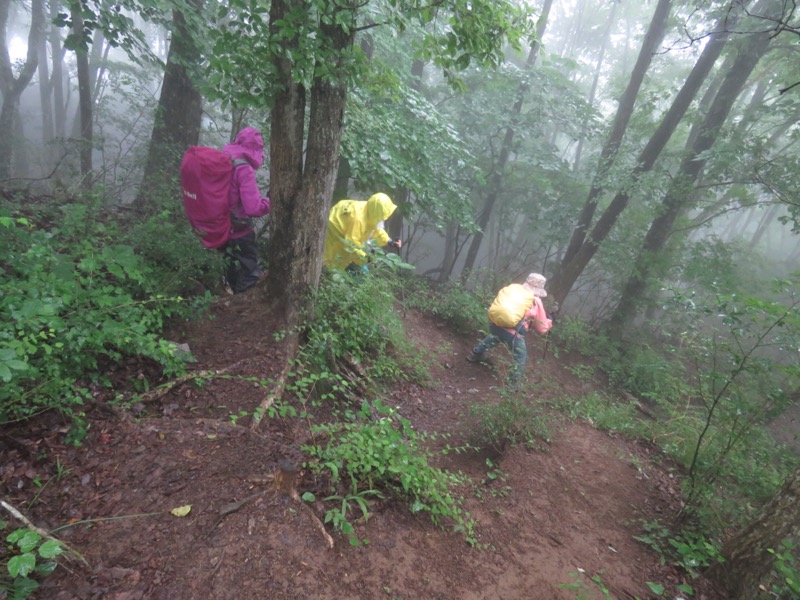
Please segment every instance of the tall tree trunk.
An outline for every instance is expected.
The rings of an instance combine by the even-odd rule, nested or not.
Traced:
[[[0,115],[0,182],[10,177],[15,137],[21,125],[18,118],[20,97],[31,81],[38,67],[38,50],[40,39],[44,34],[44,0],[33,0],[31,8],[32,13],[28,41],[27,57],[19,72],[18,77],[14,77],[10,57],[8,52],[7,29],[10,4],[10,0],[0,0],[0,92],[4,98]]]
[[[464,283],[468,280],[472,271],[488,225],[501,190],[505,174],[505,168],[512,150],[515,131],[513,126],[509,126],[506,130],[497,163],[493,166],[492,171],[488,178],[487,197],[482,210],[479,214],[477,223],[479,228],[475,233],[469,247],[461,277]],[[527,58],[526,65],[527,70],[532,69],[536,61],[547,25],[553,0],[545,0],[540,18],[536,28],[536,38]],[[520,115],[524,98],[529,88],[529,84],[523,83],[519,88],[516,101],[511,110],[511,119],[512,123],[517,120]]]
[[[92,93],[93,104],[96,104],[99,100],[103,89],[105,80],[104,75],[107,69],[108,61],[108,57],[112,46],[108,43],[105,43],[104,36],[98,31],[95,36],[95,40],[93,47],[97,52],[93,52],[91,65]],[[102,47],[102,56],[99,51]]]
[[[64,97],[63,56],[63,52],[59,28],[55,27],[52,23],[57,17],[60,6],[58,0],[51,0],[50,9],[50,15],[49,36],[52,55],[53,67],[52,81],[54,117],[55,136],[62,139],[66,138],[66,108]]]
[[[588,99],[588,103],[590,107],[594,106],[595,96],[599,81],[606,50],[610,39],[611,30],[616,19],[616,11],[619,4],[618,0],[612,0],[612,5],[605,29],[601,46],[599,50],[592,82]],[[580,166],[583,145],[586,138],[582,133],[576,149],[573,167],[573,171],[577,172]],[[586,127],[586,120],[584,120],[581,132],[585,131]]]
[[[549,284],[549,293],[558,304],[562,303],[577,279],[591,260],[602,242],[610,232],[619,217],[629,203],[629,191],[641,175],[651,170],[655,163],[691,104],[720,54],[728,38],[727,30],[718,26],[710,37],[704,49],[661,122],[640,153],[626,189],[617,193],[607,209],[602,214],[588,236],[568,259],[569,250],[565,255],[558,271]]]
[[[102,69],[102,57],[107,55],[110,48],[110,44],[104,44],[104,37],[101,29],[95,29],[92,37],[92,41],[88,55],[88,77],[91,101],[90,106],[95,107],[98,96]],[[72,133],[72,138],[80,138],[82,125],[81,112],[83,109],[83,104],[79,103],[73,122]]]
[[[622,294],[621,300],[610,321],[611,327],[621,332],[635,317],[640,306],[644,300],[649,277],[663,275],[671,265],[671,253],[664,251],[676,220],[689,206],[687,199],[691,198],[695,183],[706,163],[705,153],[712,148],[735,102],[756,65],[768,48],[772,32],[762,32],[749,35],[743,39],[738,49],[737,57],[719,89],[702,123],[691,147],[686,148],[678,173],[673,179],[662,202],[662,209],[652,223],[647,233],[641,250],[636,259],[632,273]]]
[[[788,538],[796,537],[800,531],[800,470],[796,470],[784,483],[781,489],[761,511],[758,517],[730,539],[722,549],[723,562],[714,564],[706,574],[709,578],[721,584],[729,593],[732,600],[754,600],[762,596],[759,586],[769,574],[775,562],[775,556],[769,550],[778,550],[782,541]]]
[[[90,189],[91,181],[93,141],[93,118],[88,48],[79,44],[75,51],[76,56],[79,100],[80,143],[79,150],[81,177],[81,188]],[[81,40],[83,35],[83,19],[79,5],[74,5],[71,9],[71,16],[73,24],[72,33]]]
[[[173,35],[169,51],[145,169],[137,200],[138,208],[148,211],[157,209],[159,196],[172,192],[172,182],[178,172],[182,154],[188,146],[198,144],[202,118],[202,99],[193,82],[190,70],[192,65],[199,65],[202,59],[194,37],[201,33],[189,31],[182,13],[175,11],[173,15]],[[198,11],[202,9],[202,0],[195,0],[194,5]]]
[[[42,151],[41,162],[44,174],[48,173],[53,166],[53,147],[54,131],[53,118],[52,87],[50,79],[47,46],[47,38],[43,32],[38,41],[37,47],[38,67],[38,74],[42,123]]]
[[[273,228],[269,243],[270,262],[267,280],[267,297],[276,311],[291,326],[319,284],[325,236],[319,233],[325,230],[336,176],[346,97],[346,79],[338,70],[342,65],[343,52],[353,46],[355,31],[355,9],[352,10],[350,27],[345,27],[341,11],[337,22],[321,26],[332,55],[326,62],[325,69],[328,73],[324,78],[316,76],[312,84],[306,161],[303,165],[303,141],[306,95],[302,86],[292,78],[292,65],[285,52],[297,46],[299,40],[282,38],[279,43],[282,47],[274,62],[280,90],[276,95],[271,116],[271,142],[270,147],[272,216]],[[273,0],[270,12],[270,32],[277,33],[277,21],[282,20],[289,11],[306,9],[304,0]]]
[[[438,281],[442,283],[446,282],[450,277],[456,257],[457,237],[460,229],[458,223],[451,221],[446,228],[444,239],[444,250],[440,267]]]
[[[626,129],[632,115],[638,94],[653,57],[664,37],[673,0],[659,0],[641,47],[638,57],[627,86],[620,99],[617,111],[607,138],[602,148],[599,160],[585,204],[579,216],[564,258],[565,263],[570,262],[584,243],[588,231],[593,219],[600,196],[606,184],[606,177],[615,160],[616,154],[623,140]]]

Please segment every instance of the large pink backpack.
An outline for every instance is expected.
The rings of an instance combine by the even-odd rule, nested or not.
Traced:
[[[184,208],[187,217],[203,245],[207,248],[219,248],[229,240],[231,233],[231,224],[229,200],[229,189],[234,169],[247,162],[243,160],[234,160],[214,147],[192,146],[185,152],[180,169],[180,176]]]

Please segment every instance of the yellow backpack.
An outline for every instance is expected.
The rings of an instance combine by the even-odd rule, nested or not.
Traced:
[[[527,311],[532,305],[534,301],[534,295],[533,291],[527,289],[520,284],[510,284],[499,291],[488,310],[488,319],[494,324],[501,327],[512,328],[516,326],[522,319]]]

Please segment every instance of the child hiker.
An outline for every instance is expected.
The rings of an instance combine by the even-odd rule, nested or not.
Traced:
[[[504,342],[512,353],[514,365],[509,378],[514,387],[518,386],[526,365],[527,357],[527,347],[525,337],[531,324],[537,333],[544,334],[551,329],[553,322],[546,314],[541,298],[548,296],[545,290],[546,278],[538,273],[530,273],[523,284],[510,284],[499,291],[488,311],[490,324],[489,333],[472,351],[467,360],[471,362],[480,362],[484,360],[486,352],[500,342]]]

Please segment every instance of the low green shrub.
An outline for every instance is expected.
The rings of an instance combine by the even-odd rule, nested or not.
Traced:
[[[599,355],[599,367],[607,373],[612,384],[640,398],[659,403],[673,404],[675,399],[684,397],[688,392],[686,370],[676,357],[662,351],[658,351],[647,344],[632,344],[623,351],[614,352],[613,356]]]
[[[775,556],[775,563],[772,575],[772,582],[770,586],[770,593],[776,598],[784,598],[794,600],[800,599],[800,562],[795,555],[796,545],[789,540],[785,540],[777,551],[772,549],[768,551]]]
[[[331,519],[345,534],[353,535],[352,524],[346,519],[348,503],[357,503],[364,512],[367,503],[358,501],[366,494],[383,493],[392,495],[408,503],[412,512],[427,512],[435,524],[442,526],[452,523],[453,528],[466,536],[467,540],[474,543],[474,521],[462,507],[463,498],[454,492],[455,488],[466,483],[464,475],[447,472],[431,465],[434,455],[427,447],[432,436],[414,431],[409,421],[378,401],[371,403],[365,401],[357,413],[350,412],[342,422],[313,425],[311,429],[314,440],[321,440],[307,445],[303,449],[309,457],[307,467],[319,477],[326,477],[330,484],[329,500],[344,503],[342,508],[335,508],[337,519],[332,513]]]
[[[715,563],[722,562],[721,550],[718,544],[708,540],[700,533],[687,529],[675,533],[656,520],[642,523],[643,533],[633,538],[651,547],[659,556],[661,565],[669,563],[681,568],[685,572],[693,578],[699,577],[701,571],[706,569]]]
[[[208,290],[221,292],[224,267],[223,254],[217,250],[205,249],[196,236],[192,233],[187,221],[182,213],[175,214],[179,209],[166,209],[141,222],[131,223],[123,232],[123,242],[135,249],[137,255],[143,259],[144,263],[153,267],[149,271],[149,285],[164,295],[196,296]]]
[[[54,559],[63,553],[63,548],[57,540],[45,540],[39,533],[27,528],[20,528],[9,532],[9,525],[5,522],[0,520],[0,531],[5,537],[6,544],[4,550],[0,555],[0,597],[7,597],[12,600],[25,600],[40,587],[36,577],[41,578],[51,574],[55,569],[57,564]]]
[[[470,434],[470,442],[477,447],[491,448],[500,453],[505,452],[508,447],[521,443],[529,447],[535,446],[537,438],[541,440],[549,440],[548,417],[540,410],[518,394],[505,394],[497,404],[474,404],[470,406],[469,413],[471,421]]]
[[[487,327],[487,312],[488,302],[480,293],[472,292],[456,284],[445,284],[435,285],[421,278],[410,281],[404,279],[404,302],[406,307],[416,309],[433,316],[448,324],[453,331],[462,334],[472,334]]]
[[[396,309],[396,301],[393,291],[395,284],[392,274],[367,274],[356,277],[337,271],[325,271],[314,302],[315,312],[303,334],[303,355],[308,366],[314,371],[338,370],[339,365],[369,365],[369,377],[374,380],[392,381],[398,377],[423,381],[429,377],[429,371],[420,358],[420,352],[410,346],[406,338],[401,316]]]
[[[0,422],[27,417],[43,410],[56,409],[72,415],[89,395],[89,382],[108,384],[104,374],[110,364],[126,356],[141,356],[154,361],[170,376],[184,371],[184,362],[175,352],[175,345],[161,338],[160,333],[169,318],[192,315],[207,298],[191,304],[180,297],[168,297],[152,287],[154,270],[128,245],[118,243],[113,228],[92,216],[91,206],[65,205],[36,227],[29,219],[8,214],[0,215],[0,257],[0,372]]]
[[[575,317],[565,316],[558,319],[557,326],[551,330],[550,334],[555,352],[556,348],[577,353],[585,357],[594,357],[609,353],[616,354],[616,350],[612,343],[604,336],[595,332],[586,321]]]

